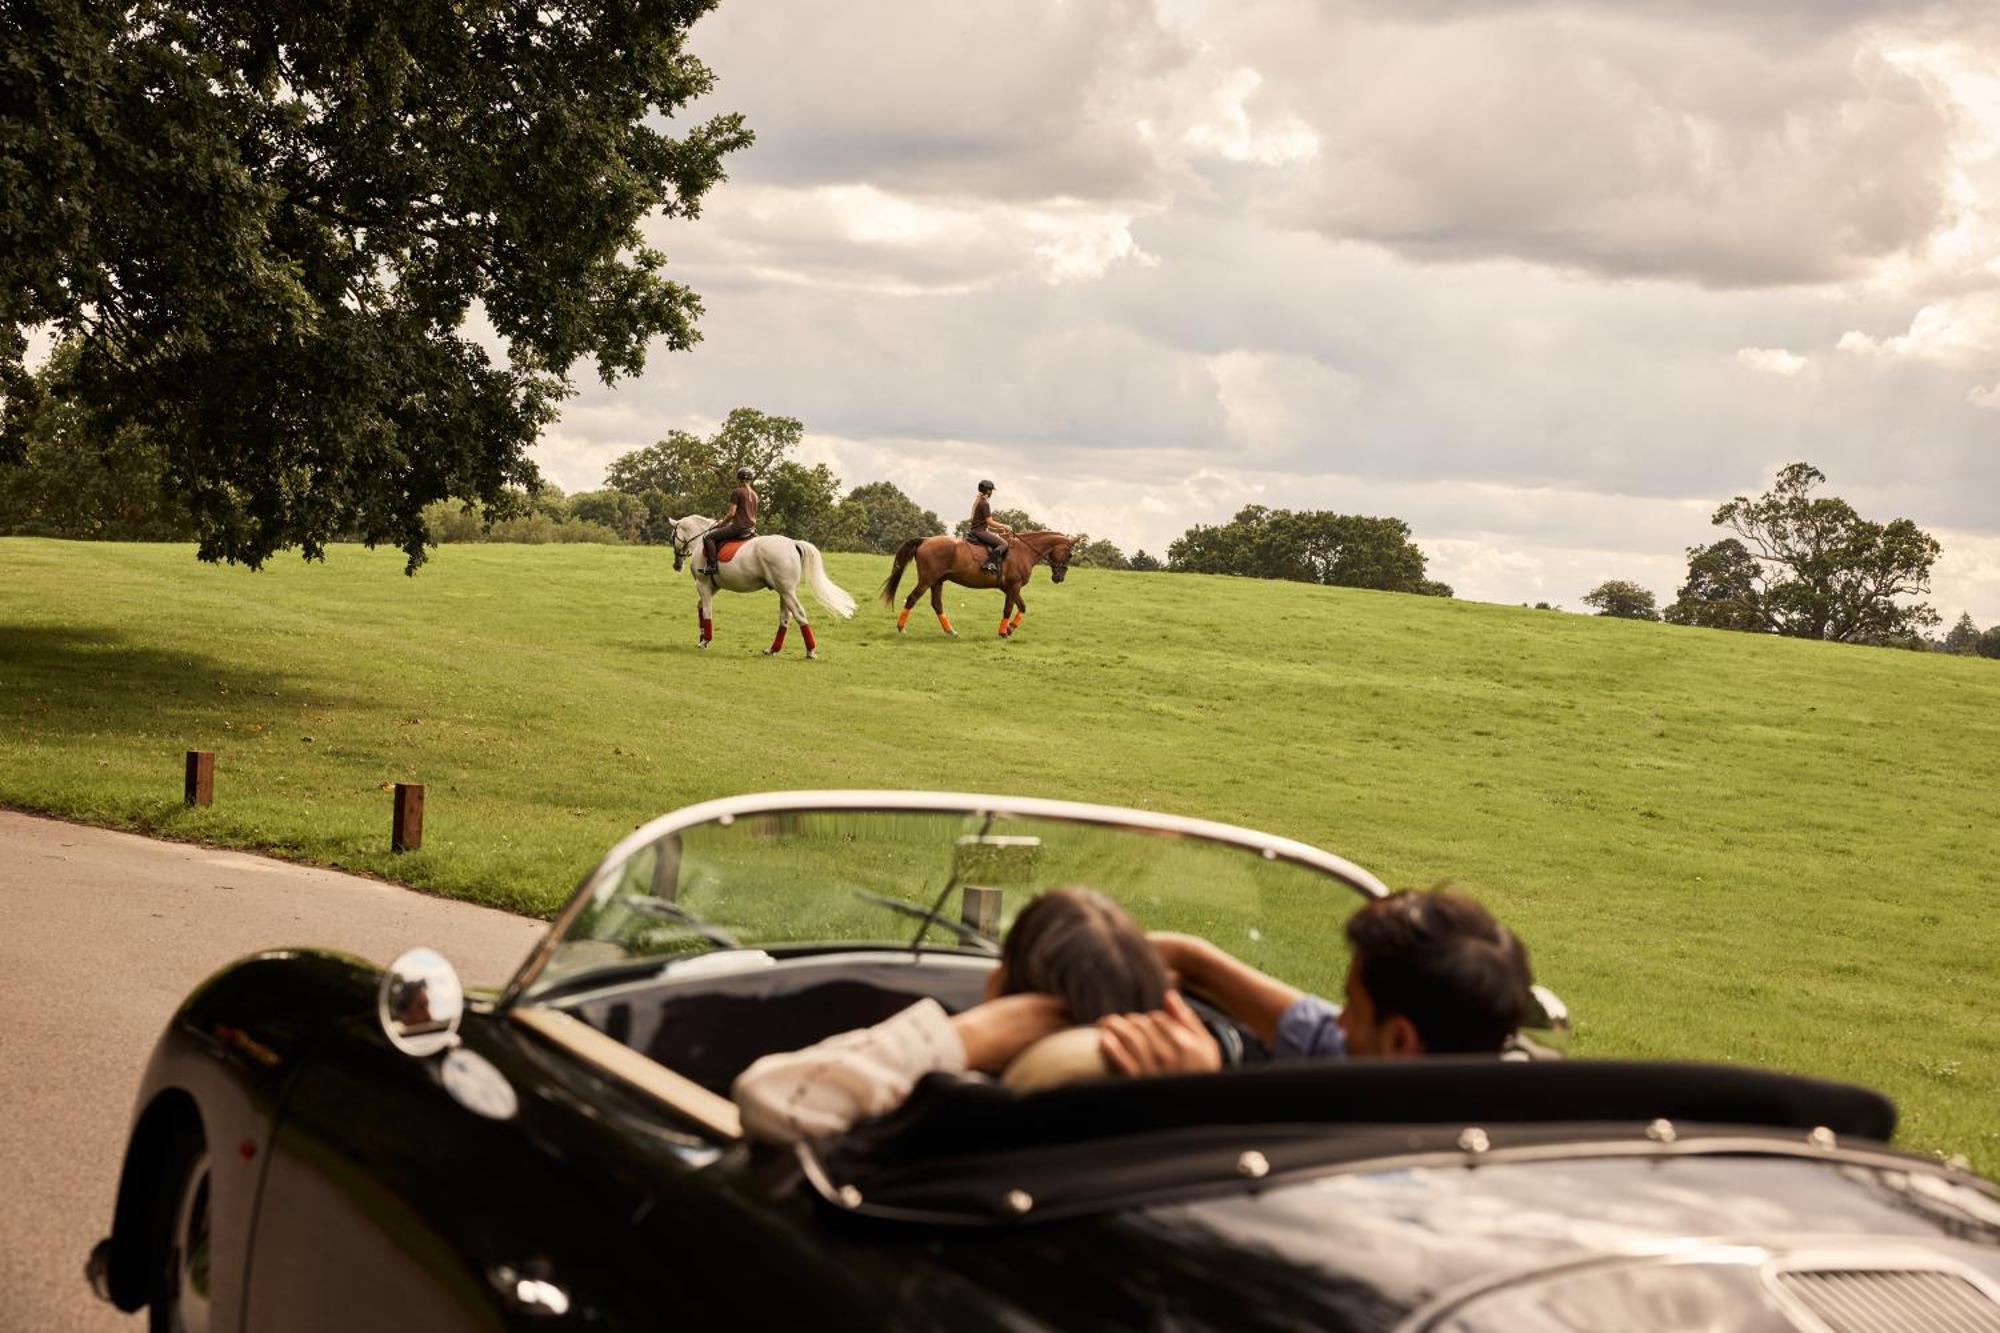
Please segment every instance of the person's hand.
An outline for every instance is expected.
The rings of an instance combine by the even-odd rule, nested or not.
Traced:
[[[1068,1016],[1060,1000],[1050,995],[1029,993],[1002,996],[981,1002],[952,1017],[951,1022],[964,1047],[967,1069],[996,1074],[1018,1053],[1032,1043],[1068,1025]]]
[[[1187,1072],[1215,1072],[1222,1067],[1222,1054],[1217,1042],[1178,991],[1169,990],[1164,1011],[1127,1015],[1112,1015],[1099,1019],[1100,1050],[1107,1062],[1118,1073],[1129,1076]]]

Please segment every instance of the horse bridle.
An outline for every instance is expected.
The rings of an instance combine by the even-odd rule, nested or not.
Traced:
[[[673,544],[677,563],[689,559],[692,545],[705,535],[708,529],[704,529],[700,532],[694,533],[684,541],[677,538]]]

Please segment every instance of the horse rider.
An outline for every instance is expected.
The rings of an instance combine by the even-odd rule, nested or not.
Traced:
[[[991,480],[980,480],[969,524],[968,539],[986,548],[987,557],[983,570],[998,573],[1009,549],[1001,534],[1011,535],[1011,530],[991,518],[990,496],[996,488]]]
[[[701,572],[711,580],[719,577],[718,551],[721,544],[730,541],[748,540],[756,535],[755,526],[760,500],[753,487],[754,473],[748,466],[737,468],[736,476],[738,484],[730,493],[728,510],[719,522],[703,535],[705,566]]]

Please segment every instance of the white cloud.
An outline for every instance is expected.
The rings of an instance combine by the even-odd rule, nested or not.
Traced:
[[[1904,333],[1881,339],[1858,329],[1845,333],[1836,344],[1839,351],[1893,358],[1926,359],[1949,362],[2000,356],[2000,290],[1951,299],[1921,307]]]
[[[1749,368],[1765,373],[1788,377],[1794,376],[1806,370],[1811,365],[1807,358],[1782,349],[1747,347],[1736,351],[1736,359]]]
[[[1242,67],[1228,73],[1209,95],[1208,104],[1181,136],[1182,145],[1198,154],[1211,153],[1231,162],[1271,167],[1308,160],[1318,153],[1319,137],[1298,115],[1285,111],[1260,124],[1252,114],[1251,102],[1264,80],[1255,68]]]
[[[1874,265],[1920,247],[1953,221],[1948,191],[1953,123],[1934,84],[1886,58],[1871,31],[1844,28],[1774,44],[1688,24],[1683,15],[1605,5],[1495,6],[1457,23],[1409,21],[1392,10],[1293,2],[1246,6],[1226,25],[1226,56],[1255,65],[1319,139],[1311,173],[1295,173],[1274,200],[1284,219],[1434,261],[1501,255],[1617,276],[1664,276],[1718,286],[1768,286],[1864,277]]]
[[[1158,551],[1180,531],[1255,502],[1404,516],[1441,576],[1469,596],[1573,605],[1598,580],[1627,576],[1668,597],[1719,499],[1762,489],[1781,464],[1807,458],[1868,516],[1909,515],[1945,540],[1952,589],[1984,624],[2000,617],[1981,542],[2000,534],[2000,462],[1989,413],[2000,408],[2000,23],[1967,0],[1776,0],[1750,7],[1721,0],[1026,0],[1009,5],[761,2],[721,7],[692,41],[722,79],[713,109],[743,110],[760,136],[693,224],[661,224],[654,238],[706,303],[702,344],[612,392],[586,382],[541,451],[564,486],[593,486],[616,453],[747,404],[802,417],[812,451],[852,483],[888,477],[952,518],[980,474],[1048,520]]]
[[[896,192],[865,184],[794,187],[747,182],[726,187],[706,210],[701,228],[655,220],[649,237],[692,270],[728,281],[797,285],[892,295],[969,292],[1027,276],[1051,284],[1097,280],[1119,263],[1155,263],[1133,238],[1133,211],[1058,199],[1030,205]]]

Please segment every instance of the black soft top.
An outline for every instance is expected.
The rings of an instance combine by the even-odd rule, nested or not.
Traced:
[[[1106,1081],[1023,1095],[992,1084],[936,1075],[924,1079],[900,1110],[802,1151],[808,1174],[823,1195],[851,1212],[941,1221],[994,1222],[1095,1210],[1191,1190],[1254,1187],[1264,1178],[1423,1153],[1573,1145],[1587,1153],[1608,1142],[1669,1144],[1702,1134],[1799,1150],[1813,1143],[1887,1140],[1897,1124],[1894,1103],[1867,1088],[1759,1069],[1699,1063],[1576,1060],[1516,1062],[1483,1057],[1432,1057],[1413,1061],[1318,1061],[1267,1065],[1214,1074]]]

